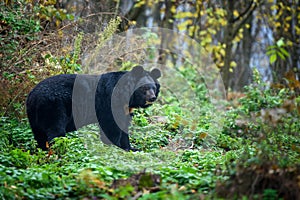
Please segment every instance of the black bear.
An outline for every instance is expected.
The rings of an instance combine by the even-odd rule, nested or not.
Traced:
[[[39,147],[47,151],[47,143],[56,137],[65,136],[66,132],[74,131],[83,126],[93,123],[99,123],[102,134],[107,142],[109,142],[127,151],[136,149],[132,148],[129,141],[128,130],[131,119],[131,110],[134,108],[145,108],[150,106],[157,98],[160,89],[160,85],[157,79],[161,76],[160,70],[156,69],[149,71],[144,70],[142,66],[136,66],[130,71],[123,71],[106,73],[99,76],[95,75],[85,75],[67,74],[54,76],[41,81],[30,93],[27,98],[26,105],[29,122]]]

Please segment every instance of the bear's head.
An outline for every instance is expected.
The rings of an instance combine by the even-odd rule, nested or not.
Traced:
[[[136,66],[130,71],[131,75],[131,76],[135,77],[135,84],[134,91],[131,97],[130,98],[129,107],[132,108],[144,108],[148,107],[153,104],[153,103],[157,98],[159,93],[160,85],[157,79],[161,77],[161,73],[159,69],[154,69],[151,71],[147,71],[141,66]]]

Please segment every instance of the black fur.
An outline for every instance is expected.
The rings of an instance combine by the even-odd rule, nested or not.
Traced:
[[[99,123],[101,129],[104,134],[104,141],[111,143],[127,151],[136,149],[131,148],[128,135],[128,129],[131,119],[130,112],[131,108],[145,108],[151,105],[156,99],[159,93],[160,85],[157,80],[161,75],[159,70],[155,69],[150,72],[145,70],[140,66],[136,66],[131,71],[113,72],[107,73],[100,76],[90,75],[77,75],[73,74],[53,76],[42,81],[32,90],[28,96],[26,103],[28,117],[34,136],[38,143],[38,147],[46,151],[46,141],[50,142],[55,137],[65,136],[66,132],[74,131],[83,126],[93,123]]]

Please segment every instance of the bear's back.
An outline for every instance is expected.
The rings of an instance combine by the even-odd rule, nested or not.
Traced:
[[[42,81],[31,91],[30,95],[35,94],[51,96],[56,96],[61,93],[65,93],[66,94],[65,92],[73,89],[74,82],[76,78],[76,75],[74,74],[61,74],[63,75],[58,75],[47,78]]]

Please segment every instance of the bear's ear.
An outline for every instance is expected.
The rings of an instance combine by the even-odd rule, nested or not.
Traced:
[[[158,69],[157,68],[153,69],[150,73],[150,76],[155,79],[157,79],[161,77],[161,71]]]
[[[132,72],[134,76],[138,77],[142,76],[144,72],[144,68],[141,66],[136,66],[131,70],[131,74]]]

